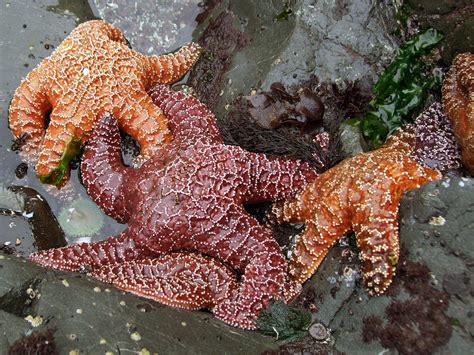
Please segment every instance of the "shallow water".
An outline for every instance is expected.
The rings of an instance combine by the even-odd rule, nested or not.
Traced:
[[[33,188],[46,200],[56,217],[74,214],[72,202],[89,198],[80,182],[77,169],[71,171],[70,182],[60,190],[40,183],[35,174],[33,165],[29,163],[27,175],[21,179],[16,176],[15,169],[25,160],[19,153],[12,150],[12,136],[8,128],[8,107],[14,91],[21,81],[42,59],[51,54],[54,49],[69,33],[77,24],[102,15],[107,20],[122,28],[126,37],[130,40],[134,48],[146,53],[159,53],[172,50],[190,40],[195,26],[194,19],[200,10],[195,0],[130,2],[126,1],[103,1],[95,0],[91,7],[85,0],[64,0],[13,1],[3,0],[0,4],[0,31],[2,35],[0,42],[0,186],[22,185]],[[15,246],[18,253],[26,255],[35,250],[32,233],[25,217],[14,217],[0,216],[0,246],[5,243]],[[70,218],[61,218],[68,242],[91,241],[99,240],[122,231],[126,227],[101,213],[104,222],[102,228],[89,237],[79,239],[71,234],[67,228]],[[79,218],[86,218],[83,226],[87,229],[89,220],[81,214]],[[7,198],[0,193],[0,203]],[[170,27],[172,23],[179,24],[176,28]],[[144,32],[142,38],[137,35]],[[160,33],[168,34],[160,37]]]

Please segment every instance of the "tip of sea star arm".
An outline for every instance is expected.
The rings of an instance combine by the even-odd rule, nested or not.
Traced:
[[[199,57],[202,51],[201,47],[197,43],[192,42],[185,45],[174,52],[162,55],[154,55],[145,57],[148,70],[146,71],[147,77],[147,89],[151,86],[158,83],[165,84],[170,84],[180,79],[193,66]]]
[[[57,164],[44,162],[41,159],[42,155],[40,155],[40,160],[37,165],[36,169],[38,178],[42,183],[54,185],[58,187],[62,187],[67,181],[69,177],[69,173],[70,169],[69,165],[72,160],[78,155],[81,149],[81,141],[74,137],[67,144],[65,149],[60,158]],[[57,165],[53,167],[50,165]]]
[[[51,249],[32,253],[29,257],[30,260],[45,267],[66,271],[75,271],[80,269],[81,265],[79,255],[70,250],[70,247],[66,247],[64,248]]]
[[[111,24],[99,19],[94,20],[90,20],[82,23],[75,28],[71,33],[73,36],[76,35],[87,37],[91,36],[98,33],[105,34],[110,40],[120,42],[126,44],[127,42],[120,29],[119,29]]]

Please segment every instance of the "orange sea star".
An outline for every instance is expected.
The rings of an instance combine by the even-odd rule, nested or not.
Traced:
[[[349,230],[355,231],[363,266],[363,275],[365,283],[371,293],[380,294],[387,288],[392,279],[399,254],[398,225],[398,205],[403,193],[408,190],[418,187],[430,181],[441,178],[441,174],[437,171],[420,165],[415,160],[408,156],[414,144],[415,136],[411,127],[405,131],[400,131],[389,139],[386,145],[374,151],[361,154],[346,160],[317,177],[294,199],[277,203],[273,208],[273,213],[281,220],[291,222],[305,222],[305,229],[297,241],[291,257],[289,272],[296,281],[301,283],[308,279],[318,267],[333,244]]]
[[[451,121],[458,141],[461,147],[462,155],[462,160],[466,168],[474,175],[474,54],[470,53],[463,53],[456,56],[451,67],[444,80],[442,91],[443,106]]]
[[[69,162],[77,153],[80,147],[87,139],[99,114],[106,111],[113,113],[123,130],[138,140],[143,156],[147,157],[163,143],[170,141],[170,134],[165,117],[146,92],[153,84],[160,83],[167,84],[176,81],[186,73],[199,56],[200,48],[197,44],[191,43],[171,54],[146,56],[129,48],[126,40],[120,30],[100,20],[92,20],[79,25],[57,48],[50,57],[44,59],[39,66],[30,72],[15,92],[9,111],[9,124],[15,138],[26,137],[25,151],[30,153],[40,148],[36,169],[37,174],[43,182],[59,185],[67,180]],[[46,127],[45,116],[51,109],[50,122],[43,139],[43,134]]]

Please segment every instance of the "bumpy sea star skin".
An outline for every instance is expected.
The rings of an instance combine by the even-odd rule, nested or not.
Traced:
[[[57,48],[50,57],[43,60],[37,68],[30,72],[15,92],[9,111],[9,124],[15,139],[26,135],[27,139],[24,151],[33,153],[40,147],[36,171],[42,181],[57,185],[64,183],[67,178],[69,161],[78,153],[81,144],[87,140],[92,130],[94,122],[100,113],[113,112],[123,130],[138,140],[145,158],[150,156],[157,147],[171,139],[166,118],[145,92],[156,83],[168,84],[176,81],[184,75],[198,58],[201,47],[193,43],[186,45],[173,54],[146,56],[129,48],[125,39],[120,30],[100,20],[92,20],[79,25]],[[43,134],[46,126],[45,114],[52,109],[50,122],[43,140]]]
[[[120,138],[114,119],[109,115],[104,115],[85,150],[81,170],[84,183],[90,195],[106,213],[128,224],[128,228],[121,236],[98,243],[73,245],[65,248],[33,254],[32,259],[44,265],[65,270],[77,270],[83,267],[97,269],[106,264],[132,262],[140,264],[140,260],[147,251],[153,257],[177,251],[191,250],[217,259],[243,274],[238,290],[214,307],[213,311],[217,317],[230,324],[247,329],[255,329],[255,320],[259,312],[268,302],[271,297],[283,297],[287,300],[297,289],[285,283],[286,263],[279,247],[268,229],[262,226],[244,210],[243,204],[287,198],[316,175],[309,165],[303,162],[247,152],[239,147],[224,145],[211,112],[195,98],[171,91],[162,85],[151,90],[151,96],[167,116],[174,139],[138,169],[127,168],[121,163],[119,146]],[[132,287],[120,277],[113,282],[123,289],[142,294],[140,286]],[[148,286],[145,292],[155,292],[149,296],[160,300],[161,290]],[[132,277],[135,281],[141,277]]]
[[[140,296],[153,299],[170,306],[189,309],[212,309],[218,304],[232,297],[238,288],[235,273],[227,268],[215,259],[192,253],[170,253],[157,258],[145,258],[117,264],[109,264],[95,270],[89,275],[104,282],[114,284],[117,288],[134,293]]]
[[[459,146],[456,140],[452,125],[448,117],[443,111],[441,103],[435,102],[415,119],[416,138],[414,150],[411,155],[420,163],[431,168],[439,170],[444,173],[445,172],[457,170],[461,168],[461,155]]]
[[[442,100],[444,109],[447,113],[453,125],[454,130],[462,151],[462,161],[471,174],[474,175],[474,54],[470,53],[463,53],[456,56],[449,71],[446,75],[443,83],[442,92]]]
[[[281,220],[292,222],[306,222],[305,229],[297,241],[290,262],[289,272],[296,281],[301,283],[308,279],[318,267],[332,245],[349,230],[355,231],[363,267],[363,275],[365,283],[371,293],[380,294],[387,288],[392,279],[399,254],[398,225],[398,204],[404,192],[441,177],[439,172],[422,166],[408,156],[414,144],[415,137],[411,126],[411,132],[400,131],[397,135],[391,137],[385,146],[372,152],[364,153],[344,161],[320,175],[293,199],[275,204],[272,212]]]

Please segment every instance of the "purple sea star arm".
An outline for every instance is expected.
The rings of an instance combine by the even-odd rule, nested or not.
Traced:
[[[185,144],[196,144],[200,142],[205,144],[216,143],[222,143],[223,141],[216,123],[214,116],[208,108],[194,97],[185,94],[181,92],[175,92],[163,85],[157,85],[149,91],[150,96],[168,118],[168,124],[173,134],[174,141]]]
[[[293,195],[296,191],[304,186],[318,175],[315,171],[308,163],[302,161],[276,157],[253,153],[243,151],[245,155],[245,159],[250,162],[250,172],[249,177],[250,181],[246,185],[249,187],[244,196],[244,203],[255,203],[267,201],[272,201],[287,198]],[[235,146],[234,150],[242,150]]]
[[[120,289],[176,307],[191,309],[197,309],[204,308],[211,309],[217,304],[228,298],[237,287],[237,282],[234,272],[216,260],[202,255],[185,252],[168,254],[155,258],[149,258],[141,260],[135,260],[119,264],[109,264],[94,270],[89,275],[103,282],[110,283]]]
[[[40,251],[30,255],[30,260],[43,266],[66,271],[78,271],[84,268],[86,272],[88,269],[109,264],[124,262],[148,257],[152,255],[147,249],[137,246],[133,239],[129,229],[127,229],[119,235],[115,237],[110,237],[102,241],[94,243],[85,243],[73,244],[65,247]]]
[[[120,144],[120,136],[117,122],[110,113],[105,113],[100,119],[92,134],[89,142],[85,147],[81,169],[82,179],[88,193],[92,200],[97,203],[104,212],[111,217],[122,223],[126,223],[129,219],[129,207],[126,199],[127,195],[124,183],[127,179],[127,174],[133,173],[133,170],[124,166],[121,159]]]
[[[216,221],[214,234],[218,231],[207,243],[199,243],[199,237],[196,238],[195,248],[199,251],[212,257],[218,258],[234,269],[241,270],[243,275],[238,289],[233,296],[217,306],[214,312],[217,317],[230,324],[237,325],[247,329],[254,329],[256,316],[272,297],[280,294],[285,281],[286,262],[278,244],[272,237],[270,231],[262,226],[241,207],[233,204],[228,207],[222,218]],[[212,235],[214,231],[210,230],[208,234]]]

